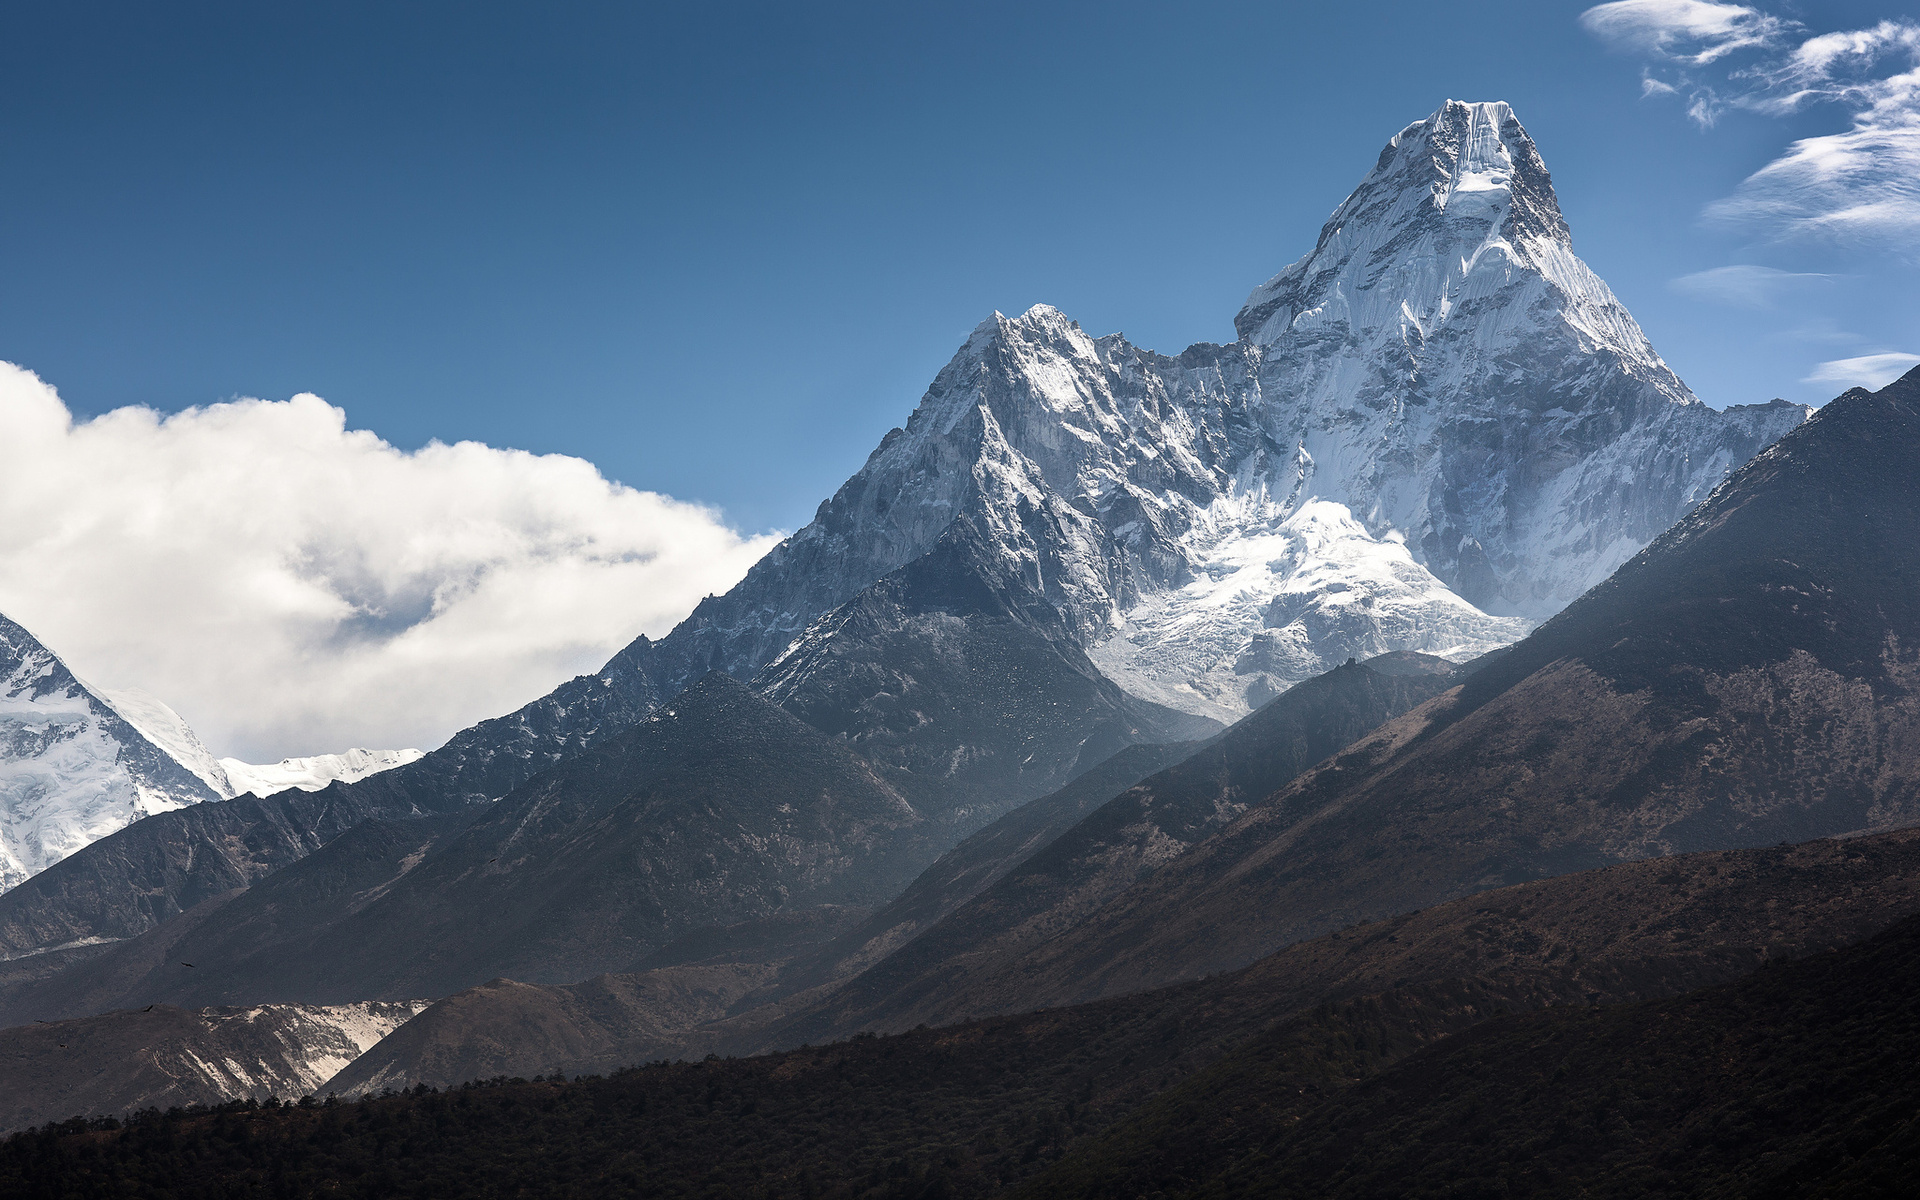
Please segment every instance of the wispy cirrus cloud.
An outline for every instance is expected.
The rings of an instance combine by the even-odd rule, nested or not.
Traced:
[[[1793,27],[1792,23],[1743,5],[1701,0],[1618,0],[1586,10],[1579,19],[1585,28],[1603,39],[1662,58],[1704,66],[1748,47],[1774,47]]]
[[[1778,240],[1809,238],[1895,246],[1909,254],[1920,231],[1920,22],[1893,18],[1865,28],[1809,34],[1802,25],[1751,6],[1702,0],[1623,0],[1589,9],[1580,17],[1584,27],[1605,41],[1648,57],[1642,76],[1642,95],[1680,98],[1695,121],[1706,129],[1730,109],[1783,117],[1825,103],[1846,110],[1849,129],[1798,140],[1704,213],[1711,222],[1754,230]]]
[[[1740,264],[1710,269],[1676,278],[1668,285],[1675,291],[1693,298],[1743,308],[1761,310],[1773,308],[1788,296],[1805,288],[1827,283],[1833,277],[1824,273],[1790,272],[1760,265]]]
[[[1920,363],[1920,355],[1896,352],[1875,354],[1821,362],[1803,382],[1865,387],[1876,390],[1896,380]]]

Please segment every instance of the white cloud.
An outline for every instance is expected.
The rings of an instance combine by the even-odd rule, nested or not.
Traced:
[[[53,389],[25,370],[0,363],[0,610],[25,625],[97,686],[145,689],[176,707],[217,752],[258,761],[358,746],[432,746],[471,721],[512,710],[574,674],[594,669],[639,633],[663,634],[703,596],[729,588],[774,539],[741,537],[711,510],[609,482],[587,461],[462,443],[402,452],[368,432],[346,430],[344,412],[309,394],[281,402],[239,400],[166,416],[132,407],[76,423]]]
[[[1789,22],[1743,5],[1697,0],[1619,0],[1586,10],[1579,19],[1588,31],[1610,42],[1662,58],[1697,65],[1708,64],[1744,48],[1775,45],[1791,26]]]
[[[1920,22],[1887,19],[1871,27],[1801,37],[1799,25],[1746,6],[1691,0],[1626,0],[1589,9],[1580,17],[1585,28],[1606,40],[1638,50],[1677,72],[1670,82],[1643,68],[1642,97],[1684,95],[1689,116],[1707,128],[1729,107],[1780,117],[1823,103],[1845,107],[1850,127],[1842,131],[1801,139],[1707,210],[1710,221],[1752,228],[1777,240],[1808,238],[1892,246],[1911,256],[1920,230]],[[1712,81],[1700,70],[1738,52],[1749,52],[1744,67],[1722,66]]]
[[[1881,353],[1820,363],[1803,382],[1865,387],[1876,390],[1896,380],[1920,362],[1920,355],[1904,353]]]
[[[1716,268],[1676,278],[1669,285],[1674,290],[1690,297],[1744,308],[1763,309],[1771,308],[1786,295],[1799,288],[1828,281],[1832,276],[1820,273],[1795,273],[1762,266],[1742,264]]]
[[[1815,236],[1840,241],[1902,244],[1910,250],[1915,235],[1920,234],[1920,69],[1883,81],[1885,95],[1855,117],[1848,131],[1795,141],[1787,152],[1742,182],[1732,195],[1707,207],[1708,218],[1724,223],[1761,226],[1780,238]]]

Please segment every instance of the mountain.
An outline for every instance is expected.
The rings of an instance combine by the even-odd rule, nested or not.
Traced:
[[[1454,1195],[1899,1195],[1908,1189],[1916,1161],[1912,1119],[1919,1096],[1905,1062],[1920,1046],[1910,995],[1920,983],[1920,918],[1910,917],[1869,941],[1798,961],[1776,960],[1746,978],[1672,999],[1598,1008],[1571,1006],[1493,1020],[1405,1057],[1350,1088],[1327,1087],[1327,1068],[1364,1058],[1350,1049],[1410,1024],[1403,1006],[1349,1004],[1342,1048],[1320,1031],[1328,1063],[1302,1063],[1305,1039],[1292,1030],[1266,1035],[1244,1048],[1240,1061],[1215,1067],[1036,1180],[1020,1194],[1053,1198],[1169,1193],[1195,1197],[1410,1195],[1441,1175]],[[1407,988],[1385,998],[1405,1006]]]
[[[169,1006],[0,1030],[0,1131],[23,1128],[85,1112],[126,1112],[242,1099],[295,1098],[308,1094],[425,1007],[420,1001],[323,1007],[285,1005],[185,1011]]]
[[[1876,393],[1849,391],[1735,474],[1679,524],[1529,638],[1488,658],[1455,692],[1416,708],[1295,781],[1063,934],[968,984],[1018,1008],[1091,999],[1238,966],[1303,937],[1511,882],[1660,854],[1794,841],[1920,821],[1920,478],[1910,468],[1920,449],[1920,371]]]
[[[1449,103],[1392,138],[1375,167],[1328,221],[1313,252],[1255,291],[1235,322],[1240,340],[1161,356],[1114,336],[1095,339],[1051,307],[984,321],[938,377],[905,426],[888,434],[860,471],[726,596],[711,599],[643,656],[664,691],[715,667],[749,679],[829,612],[935,547],[964,518],[1035,603],[1043,602],[1106,675],[1140,698],[1230,722],[1286,687],[1352,658],[1406,649],[1461,659],[1515,639],[1631,557],[1754,453],[1805,419],[1805,407],[1780,403],[1714,412],[1689,394],[1606,287],[1575,255],[1541,156],[1506,105]]]
[[[829,735],[844,739],[938,817],[942,849],[1021,803],[1049,793],[1130,743],[1185,741],[1217,732],[1218,723],[1135,698],[1104,676],[1088,658],[1053,604],[1032,594],[1017,565],[1000,556],[990,533],[965,516],[954,521],[929,553],[895,571],[813,624],[752,682],[767,699]]]
[[[1808,955],[1864,939],[1920,910],[1920,832],[1905,830],[1860,839],[1638,862],[1509,888],[1292,946],[1242,970],[1197,983],[1014,1019],[1072,1047],[1133,1023],[1157,1032],[1121,1036],[1123,1048],[1100,1051],[1115,1060],[1152,1043],[1152,1063],[1099,1084],[1110,1110],[1154,1090],[1141,1082],[1195,1069],[1282,1016],[1412,985],[1447,985],[1466,979],[1509,1010],[1642,999],[1739,977],[1773,958]],[[498,1075],[599,1072],[678,1053],[697,1058],[713,1040],[684,1041],[684,1029],[659,1020],[705,1003],[705,1012],[726,1007],[738,982],[708,968],[707,975],[606,977],[568,988],[538,988],[500,980],[445,998],[373,1048],[327,1085],[344,1095],[425,1083],[439,1088]],[[980,1035],[981,1023],[936,1025],[952,1045]],[[1491,1014],[1491,1005],[1477,1013],[1452,1014],[1470,1024]],[[1040,1063],[1036,1073],[1054,1073],[1060,1062]]]
[[[232,885],[202,898],[180,914],[139,935],[85,951],[86,957],[49,972],[22,970],[16,978],[0,977],[0,1026],[43,1020],[79,1018],[161,1002],[188,1009],[303,1000],[298,984],[314,971],[326,971],[325,950],[318,945],[328,932],[380,899],[436,850],[452,843],[475,817],[475,809],[455,813],[402,820],[385,820],[357,814],[358,819],[331,839],[248,886],[220,870],[205,873]],[[17,960],[21,968],[32,968],[53,954]]]
[[[82,847],[147,816],[221,798],[214,788],[135,727],[101,694],[79,681],[60,659],[18,625],[0,615],[0,857],[0,891],[9,890]]]
[[[606,976],[569,987],[537,988],[500,979],[450,996],[336,1083],[341,1091],[547,1069],[568,1060],[576,1071],[715,1048],[736,1052],[842,1038],[856,1030],[944,1022],[966,1011],[968,974],[1063,925],[1243,808],[1242,796],[1263,794],[1393,716],[1446,689],[1455,670],[1441,659],[1394,653],[1368,664],[1351,664],[1291,690],[1210,744],[1184,756],[1164,746],[1131,746],[1059,791],[1011,813],[942,856],[894,901],[816,948],[803,948],[775,970],[764,951],[749,972],[712,940],[655,953],[634,973]],[[837,989],[833,986],[878,959],[882,963]]]
[[[922,814],[856,754],[717,672],[614,739],[536,777],[495,804],[419,821],[367,822],[234,896],[213,899],[113,951],[10,993],[5,1012],[73,1015],[164,1001],[188,1007],[249,1002],[333,1003],[443,995],[502,975],[555,984],[628,967],[685,935],[754,919],[870,908],[893,896],[936,855]],[[805,922],[788,933],[803,942],[810,934]]]
[[[577,677],[518,711],[471,726],[420,759],[348,783],[339,777],[319,790],[285,789],[269,797],[246,795],[156,815],[85,846],[41,874],[0,895],[0,960],[46,952],[55,947],[129,939],[223,891],[244,887],[297,860],[363,820],[410,818],[458,811],[498,799],[541,771],[632,726],[652,712],[661,698],[653,682],[635,665],[645,639],[594,674]]]
[[[1397,134],[1303,259],[1255,291],[1237,321],[1238,341],[1161,356],[1115,335],[1096,339],[1049,307],[981,323],[912,412],[805,526],[661,640],[638,639],[602,668],[507,716],[478,724],[416,762],[328,792],[330,811],[400,817],[491,801],[638,722],[713,669],[750,681],[788,710],[850,739],[896,789],[943,812],[935,836],[956,841],[1133,742],[1200,737],[1345,659],[1407,649],[1460,660],[1512,640],[1630,556],[1752,454],[1804,419],[1805,408],[1780,403],[1714,412],[1687,393],[1609,292],[1576,257],[1538,150],[1504,104],[1448,104]],[[180,876],[128,874],[130,864],[216,860],[232,880],[252,880],[321,836],[272,826],[279,817],[252,808],[213,820],[227,843],[202,842],[194,823],[169,820],[68,860],[69,882],[0,907],[0,954],[41,950],[60,942],[13,940],[39,928],[66,942],[127,936],[186,906]],[[235,857],[231,846],[257,835],[273,853]]]
[[[418,751],[364,751],[286,760],[274,767],[259,767],[233,759],[216,759],[179,714],[157,698],[136,689],[98,690],[78,679],[60,659],[17,623],[0,617],[0,797],[0,892],[7,892],[53,864],[144,817],[253,792],[262,796],[294,786],[315,791],[332,779],[359,779],[421,757]]]

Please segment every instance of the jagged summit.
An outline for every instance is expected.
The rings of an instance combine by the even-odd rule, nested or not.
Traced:
[[[1310,312],[1344,286],[1359,283],[1364,291],[1412,291],[1422,299],[1439,284],[1440,296],[1475,264],[1480,252],[1493,246],[1529,259],[1540,258],[1541,242],[1570,247],[1572,237],[1559,209],[1551,178],[1535,145],[1505,102],[1471,103],[1449,100],[1426,120],[1411,124],[1387,142],[1371,172],[1328,219],[1312,252],[1254,290],[1234,322],[1241,339],[1267,344],[1286,333],[1297,316]],[[1354,258],[1374,267],[1385,257],[1400,270],[1430,258],[1437,272],[1425,278],[1392,277],[1342,278]],[[1391,246],[1397,240],[1422,244]]]

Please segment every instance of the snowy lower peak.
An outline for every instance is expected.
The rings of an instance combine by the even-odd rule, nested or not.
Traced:
[[[75,677],[59,659],[19,626],[0,616],[0,890],[7,890],[76,850],[145,816],[220,797],[206,782],[147,739],[98,694]]]
[[[261,797],[292,789],[319,791],[336,781],[349,783],[420,759],[425,753],[417,749],[384,750],[350,749],[341,753],[283,759],[274,764],[251,764],[235,758],[216,758],[177,712],[156,697],[137,689],[95,692],[150,741],[159,746],[226,799],[249,793]]]
[[[421,758],[419,750],[349,752],[259,766],[214,757],[179,715],[161,700],[138,690],[106,691],[89,686],[20,626],[0,616],[0,892],[10,889],[83,847],[149,815],[250,792],[262,796],[293,787],[316,791],[335,779],[350,781]]]
[[[355,748],[336,754],[283,759],[273,764],[249,764],[233,758],[223,758],[217,761],[235,795],[248,793],[263,796],[294,788],[315,792],[336,781],[349,783],[420,759],[425,753],[417,749],[373,750]]]
[[[996,542],[1013,574],[1056,607],[1094,660],[1137,695],[1226,720],[1348,656],[1407,649],[1464,657],[1516,638],[1606,576],[1704,498],[1731,471],[1807,417],[1809,409],[1780,402],[1715,411],[1694,398],[1610,291],[1576,256],[1540,154],[1505,104],[1449,103],[1392,137],[1372,171],[1329,219],[1310,253],[1255,290],[1236,319],[1237,343],[1193,346],[1175,358],[1136,347],[1119,335],[1095,339],[1049,306],[983,322],[936,379],[903,429],[891,431],[856,475],[726,597],[710,600],[657,648],[669,676],[718,667],[747,678],[794,640],[811,619],[923,553],[961,516]]]

